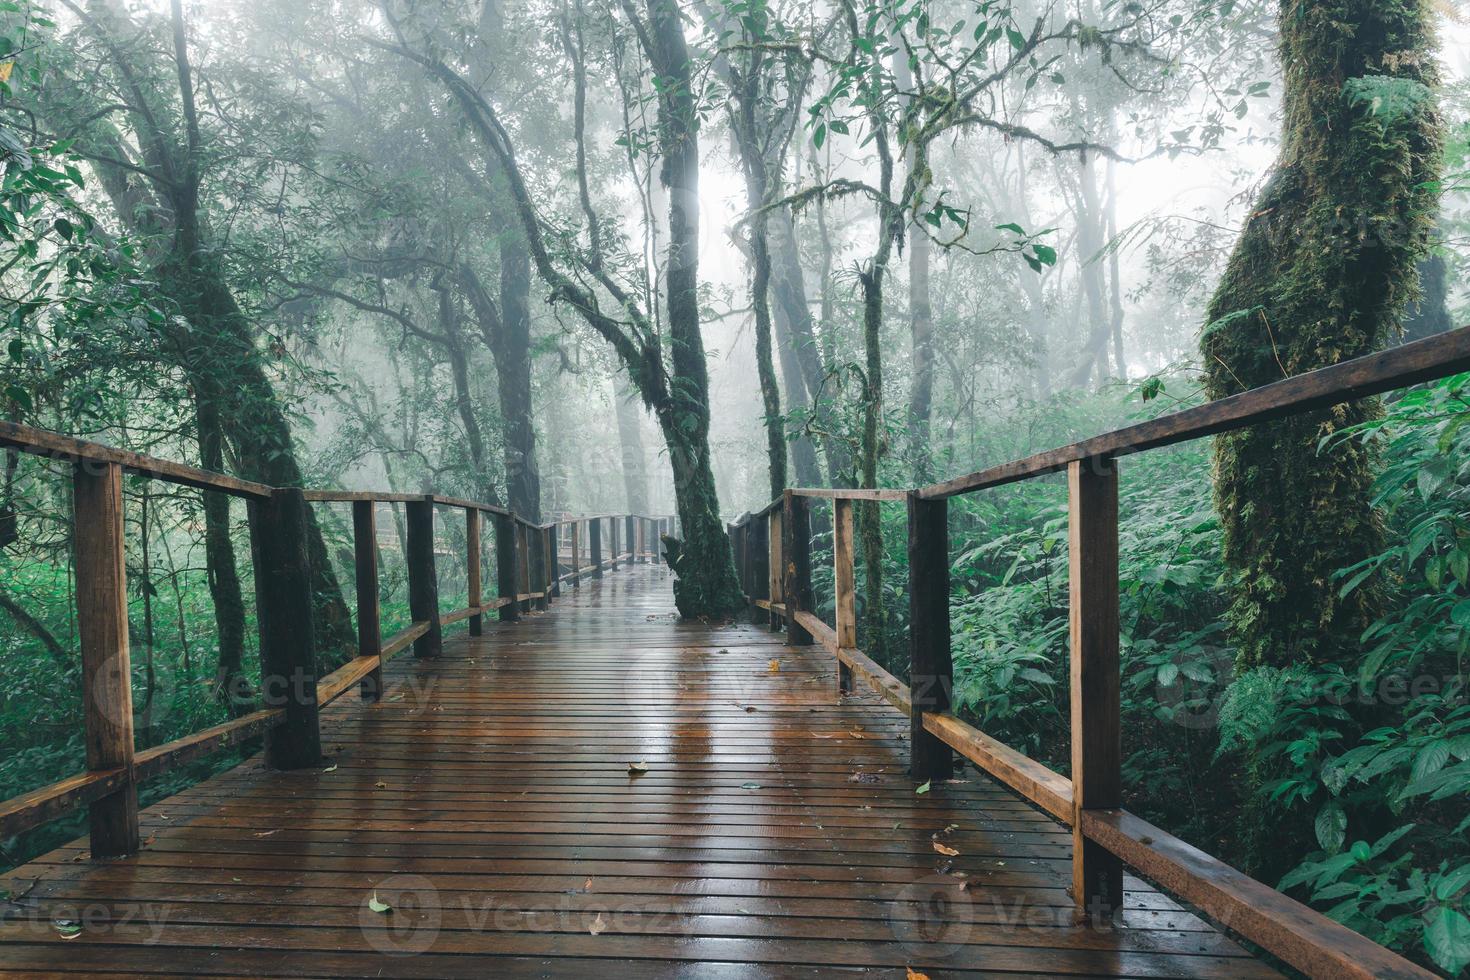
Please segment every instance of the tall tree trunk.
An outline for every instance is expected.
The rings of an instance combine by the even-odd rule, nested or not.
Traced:
[[[922,228],[911,225],[908,236],[909,308],[911,351],[911,378],[907,425],[908,452],[914,483],[923,485],[933,479],[930,442],[930,427],[935,369],[932,310],[930,291],[930,240]],[[913,82],[907,49],[898,42],[890,60],[896,86],[900,92],[899,103],[905,112],[908,108]],[[905,152],[905,166],[911,176],[916,166],[916,149],[910,145]]]
[[[820,353],[816,349],[799,258],[796,252],[790,215],[784,208],[768,216],[767,236],[770,249],[772,314],[777,355],[787,403],[792,414],[805,420],[812,412],[811,389],[820,385],[821,373]],[[790,441],[791,457],[796,483],[802,486],[819,486],[823,484],[815,443],[804,427]],[[805,361],[811,361],[810,376]]]
[[[1079,273],[1083,295],[1086,301],[1088,326],[1079,360],[1071,378],[1072,387],[1084,387],[1094,375],[1100,383],[1108,378],[1108,352],[1111,324],[1105,309],[1105,266],[1101,252],[1104,246],[1102,216],[1093,155],[1083,151],[1078,169],[1078,204],[1076,208]]]
[[[698,308],[698,124],[687,49],[676,0],[647,0],[651,55],[655,69],[664,78],[659,101],[659,139],[662,158],[661,179],[669,194],[669,244],[665,276],[671,365],[670,398],[659,419],[669,448],[683,542],[671,565],[678,575],[675,585],[675,601],[682,615],[729,615],[745,606],[722,519],[709,458],[709,379]]]
[[[1124,315],[1119,250],[1112,245],[1117,235],[1117,218],[1115,172],[1116,162],[1109,159],[1105,167],[1104,229],[1105,245],[1108,249],[1109,309],[1110,332],[1113,346],[1115,376],[1126,379],[1128,375],[1125,353],[1123,331]]]
[[[878,485],[878,467],[885,435],[881,432],[883,372],[881,344],[881,327],[883,315],[883,291],[887,248],[880,247],[883,261],[875,261],[872,267],[859,273],[863,302],[863,327],[865,358],[865,380],[863,396],[863,417],[859,469],[859,487],[875,489]],[[879,505],[876,501],[860,501],[855,504],[864,569],[864,602],[865,646],[870,656],[883,663],[886,615],[883,593],[883,553]]]
[[[1278,162],[1231,256],[1210,306],[1202,342],[1208,395],[1217,398],[1380,349],[1401,322],[1407,303],[1418,295],[1418,270],[1432,221],[1441,134],[1430,87],[1436,82],[1427,3],[1377,4],[1342,0],[1303,7],[1283,1],[1280,24],[1285,83],[1282,145]],[[1360,651],[1360,634],[1376,617],[1382,591],[1365,586],[1341,597],[1333,574],[1379,551],[1382,528],[1369,500],[1375,467],[1367,444],[1351,439],[1319,453],[1323,438],[1379,414],[1377,401],[1363,400],[1216,438],[1216,498],[1224,530],[1223,555],[1231,574],[1232,620],[1242,666],[1352,660]]]
[[[502,342],[495,358],[501,411],[504,422],[505,463],[510,508],[533,521],[541,520],[541,481],[536,448],[531,365],[530,258],[524,238],[516,232],[502,232],[499,246],[501,307],[503,320]]]
[[[225,703],[234,717],[243,714],[253,702],[253,691],[242,670],[246,624],[245,610],[230,523],[230,498],[224,494],[206,491],[201,494],[205,521],[205,555],[207,579],[213,603],[218,645],[214,696]],[[196,398],[196,418],[202,468],[218,471],[224,471],[223,439],[215,402]]]
[[[471,497],[498,505],[500,501],[489,473],[484,435],[476,412],[470,377],[470,354],[460,323],[460,314],[451,284],[448,280],[441,277],[435,279],[432,288],[437,294],[438,315],[440,334],[444,339],[442,349],[449,363],[456,411],[460,419],[471,464]]]
[[[1398,327],[1418,289],[1417,264],[1425,250],[1436,201],[1441,137],[1432,88],[1437,83],[1428,0],[1382,3],[1348,0],[1311,3],[1281,0],[1279,24],[1284,71],[1283,136],[1277,162],[1242,232],[1209,308],[1201,341],[1207,394],[1214,399],[1378,350]],[[1227,616],[1240,670],[1331,662],[1356,677],[1363,631],[1382,614],[1387,589],[1375,574],[1344,595],[1337,574],[1381,551],[1384,526],[1370,499],[1377,468],[1372,445],[1356,439],[1330,440],[1334,434],[1380,416],[1380,401],[1368,398],[1215,437],[1215,503],[1219,512],[1230,605]],[[1267,815],[1263,786],[1272,776],[1259,753],[1250,755],[1247,770],[1257,789],[1242,829],[1250,869],[1268,881],[1282,870],[1282,856],[1301,852],[1307,841],[1284,839],[1279,815]]]
[[[614,379],[613,395],[621,453],[626,505],[630,514],[649,514],[649,493],[645,451],[642,436],[642,411],[636,400],[637,394],[632,390],[623,374],[619,371]]]
[[[767,210],[771,176],[764,143],[769,137],[765,126],[763,74],[767,56],[753,49],[731,71],[735,100],[732,116],[733,128],[745,178],[750,231],[751,297],[754,324],[757,370],[767,436],[768,471],[771,499],[779,497],[788,485],[786,442],[779,389],[772,356],[772,325],[770,290],[772,274]]]

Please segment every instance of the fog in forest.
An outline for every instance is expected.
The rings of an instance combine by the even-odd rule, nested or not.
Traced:
[[[1416,341],[1446,351],[1470,316],[1470,10],[1458,0],[13,0],[0,10],[0,362],[0,694],[0,799],[85,768],[78,736],[76,576],[70,469],[15,433],[45,429],[275,487],[442,496],[515,512],[531,527],[592,514],[666,517],[672,612],[718,624],[794,600],[745,547],[792,488],[910,491]],[[1446,368],[1393,391],[1122,459],[1118,509],[1124,796],[1129,807],[1272,886],[1445,976],[1470,966],[1470,711],[1463,694],[1470,643],[1470,381]],[[953,496],[944,521],[954,687],[942,707],[1029,756],[1069,773],[1069,527],[1078,503],[1054,465],[1041,476]],[[125,486],[127,604],[140,738],[155,745],[254,709],[260,652],[252,571],[259,515],[198,483],[128,477]],[[911,672],[915,501],[810,497],[811,612],[902,682]],[[315,659],[325,673],[355,656],[354,514],[341,500],[306,511]],[[384,624],[414,625],[404,501],[379,509]],[[14,866],[65,839],[54,827],[0,839],[0,866]],[[442,557],[480,540],[441,511],[431,550]],[[841,584],[843,506],[855,511],[854,585]],[[441,595],[471,597],[479,576],[439,568]],[[1311,694],[1339,684],[1380,694],[1346,707]],[[1433,688],[1385,700],[1382,685],[1428,677]]]

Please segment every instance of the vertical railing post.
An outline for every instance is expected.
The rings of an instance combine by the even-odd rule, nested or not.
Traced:
[[[772,603],[785,601],[782,592],[782,547],[783,543],[782,510],[778,505],[769,511],[767,521],[767,541],[768,545],[767,566],[768,577],[767,592]],[[773,611],[770,620],[771,632],[779,631],[783,624],[783,617]]]
[[[611,517],[609,521],[610,549],[610,570],[616,571],[619,563],[619,540],[620,522],[617,517]]]
[[[737,577],[742,593],[748,597],[749,593],[745,559],[746,547],[746,525],[738,521],[732,526],[732,555]]]
[[[118,463],[101,464],[83,461],[75,465],[73,481],[76,600],[81,651],[86,760],[89,771],[122,770],[123,780],[118,789],[88,804],[92,857],[112,858],[137,852],[139,841],[136,785],[133,772],[134,734],[125,570],[122,471]]]
[[[517,545],[518,535],[514,516],[498,512],[495,516],[495,531],[497,582],[497,592],[499,599],[498,619],[503,622],[517,621],[520,617],[519,604],[516,600],[518,572]]]
[[[624,522],[624,531],[625,543],[628,550],[628,565],[635,564],[637,560],[636,551],[635,529],[636,517],[630,514],[625,517]]]
[[[548,548],[550,568],[549,587],[551,596],[557,598],[561,596],[561,588],[560,579],[562,573],[560,559],[560,525],[554,521],[548,527]]]
[[[252,502],[249,511],[254,557],[263,703],[267,708],[284,707],[284,722],[268,731],[265,741],[266,763],[276,769],[298,769],[320,765],[321,757],[309,561],[307,549],[307,507],[302,490],[292,488],[274,490],[268,499]]]
[[[588,521],[589,531],[589,559],[592,569],[592,579],[602,579],[602,536],[601,532],[602,519],[594,518]]]
[[[542,597],[526,600],[525,611],[542,610],[545,597],[544,589],[538,588],[544,577],[544,554],[542,546],[543,536],[539,527],[526,522],[522,527],[522,538],[525,550],[526,572],[526,593],[542,592]]]
[[[480,537],[480,512],[474,508],[466,508],[467,578],[467,605],[477,610],[469,618],[469,636],[482,636],[482,617],[478,610],[482,603],[481,560]]]
[[[571,553],[570,568],[571,580],[574,587],[579,587],[581,582],[580,557],[581,522],[574,519],[571,523]]]
[[[415,623],[426,622],[429,629],[414,641],[414,652],[416,658],[434,658],[442,654],[442,630],[438,605],[438,587],[434,553],[434,506],[431,496],[421,500],[408,501],[405,505],[406,531],[406,556],[410,613]]]
[[[787,626],[786,643],[790,646],[812,645],[813,635],[795,618],[798,611],[811,612],[813,603],[810,569],[810,544],[809,511],[807,499],[785,490],[782,502],[782,551],[784,558],[781,574],[783,601],[787,609]]]
[[[950,629],[947,500],[925,500],[910,492],[907,499],[908,511],[907,549],[909,566],[910,680],[911,701],[910,774],[918,780],[950,779],[953,775],[953,753],[948,745],[925,729],[923,713],[944,713],[950,708],[953,672]]]
[[[763,514],[760,518],[752,518],[750,522],[752,551],[750,561],[752,568],[751,593],[752,597],[763,599],[769,604],[774,598],[769,591],[770,575],[768,565],[770,554],[768,537],[769,525]],[[768,607],[755,617],[757,623],[770,625],[772,614]]]
[[[517,522],[517,556],[518,560],[517,577],[517,595],[527,595],[532,591],[531,584],[531,557],[530,538],[527,527],[523,523]],[[532,612],[534,600],[528,598],[521,601],[521,613],[527,613]]]
[[[1081,811],[1121,806],[1121,757],[1118,544],[1118,480],[1115,460],[1099,456],[1068,464],[1069,510],[1069,570],[1071,669],[1070,675],[1073,807],[1073,895],[1079,917],[1099,926],[1108,924],[1122,905],[1122,861],[1082,833]]]
[[[381,620],[378,569],[378,550],[376,516],[376,502],[369,500],[355,500],[353,504],[354,552],[356,583],[358,637],[358,655],[362,657],[381,656]],[[367,700],[378,700],[382,693],[382,670],[381,663],[362,681],[361,696]]]
[[[857,648],[854,558],[854,517],[852,500],[836,498],[833,502],[834,508],[833,552],[836,641],[839,650]],[[850,667],[839,660],[839,690],[842,695],[853,693],[853,680]]]
[[[537,552],[539,557],[538,568],[538,589],[542,596],[536,600],[535,606],[537,610],[542,611],[549,609],[552,593],[552,580],[554,576],[554,557],[549,528],[533,528]]]

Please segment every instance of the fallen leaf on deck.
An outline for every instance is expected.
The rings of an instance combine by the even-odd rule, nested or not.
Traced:
[[[640,776],[648,772],[648,767],[646,762],[635,762],[628,764],[628,774],[633,777]]]
[[[856,783],[870,784],[879,782],[878,776],[869,773],[855,772],[850,776],[848,781]]]
[[[929,980],[928,975],[917,971],[909,967],[906,967],[907,973],[906,980]]]
[[[379,781],[375,783],[375,788],[380,789],[384,789],[388,788],[388,784],[383,781]]]
[[[596,936],[603,932],[606,928],[607,924],[600,911],[591,925],[589,932],[592,936]]]
[[[583,888],[584,892],[590,892],[593,887],[593,879],[589,877],[585,880]]]
[[[757,782],[748,782],[741,784],[741,789],[752,790],[756,790],[762,788],[761,784]]]
[[[272,830],[254,833],[252,836],[256,838],[265,838],[273,835],[279,832],[279,828]]]
[[[865,735],[860,732],[856,731],[852,731],[848,733],[851,738],[860,740],[865,739]]]
[[[947,846],[937,841],[931,841],[933,848],[939,854],[947,856],[956,856],[960,854],[958,850]]]
[[[780,673],[781,665],[779,659],[771,659],[769,662],[769,673]]]
[[[65,940],[71,940],[76,938],[82,934],[82,925],[74,920],[66,919],[57,919],[52,921],[52,925],[59,937]]]
[[[915,794],[920,795],[925,794],[929,792],[931,787],[931,781],[927,781],[915,789]]]
[[[392,906],[381,901],[374,890],[369,900],[368,905],[369,909],[375,913],[382,914],[386,914],[392,912]]]
[[[334,772],[338,770],[338,765],[334,763],[322,771],[324,774]]]
[[[747,713],[752,713],[758,710],[754,705],[747,705],[742,708]]]

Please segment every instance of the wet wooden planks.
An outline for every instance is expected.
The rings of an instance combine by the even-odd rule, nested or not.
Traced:
[[[19,891],[36,881],[19,904],[0,904],[0,976],[585,977],[728,977],[905,976],[908,967],[936,977],[1037,973],[1083,976],[1253,977],[1273,974],[1194,915],[1130,876],[1121,930],[1072,925],[1070,833],[973,770],[919,795],[904,770],[908,720],[870,694],[838,701],[833,660],[818,647],[793,650],[761,627],[678,623],[663,566],[637,565],[565,593],[549,613],[489,626],[480,639],[452,634],[439,661],[400,659],[386,669],[386,697],[375,706],[345,697],[323,716],[328,771],[272,773],[254,761],[143,811],[144,851],[133,859],[93,864],[79,841],[15,872]],[[67,940],[55,920],[80,921],[81,935]],[[367,904],[374,895],[394,911],[375,913]]]

